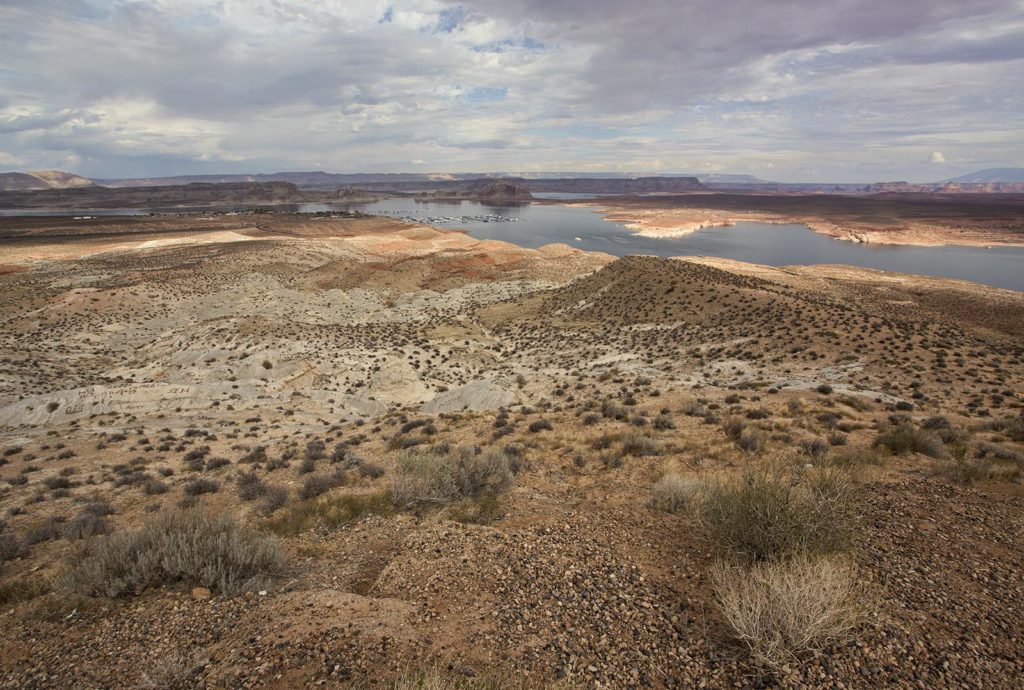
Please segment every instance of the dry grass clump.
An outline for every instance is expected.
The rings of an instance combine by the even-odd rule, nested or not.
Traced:
[[[698,481],[692,478],[686,478],[675,472],[669,471],[662,475],[660,479],[654,485],[651,505],[654,509],[674,514],[681,513],[693,504],[698,496],[700,489],[700,485]]]
[[[868,622],[871,610],[870,600],[853,564],[842,557],[814,558],[803,555],[787,560],[759,563],[749,568],[718,564],[712,567],[711,578],[719,608],[734,637],[746,645],[757,662],[770,666],[779,666],[802,654],[818,652],[830,645],[842,643]]]
[[[158,657],[142,675],[139,687],[148,690],[185,690],[196,686],[196,676],[208,662],[199,651],[176,651]]]
[[[50,591],[49,582],[39,577],[21,577],[0,582],[0,606],[7,606],[34,599],[45,594]]]
[[[857,524],[856,495],[853,480],[846,474],[831,468],[811,470],[798,477],[777,468],[746,472],[739,480],[714,482],[708,485],[701,503],[701,519],[709,540],[722,552],[749,562],[777,559],[798,553],[825,554],[842,551],[849,546]]]
[[[465,498],[478,499],[487,496],[493,496],[510,491],[514,481],[513,464],[511,456],[503,450],[493,448],[482,452],[470,446],[461,446],[454,449],[446,449],[442,452],[428,451],[409,451],[399,455],[393,489],[394,503],[401,507],[449,503]]]
[[[284,558],[278,541],[238,522],[231,515],[211,512],[201,507],[186,510],[161,512],[152,517],[138,530],[96,538],[70,557],[68,567],[58,580],[61,588],[77,594],[114,597],[137,594],[146,589],[178,582],[191,586],[205,586],[214,591],[229,595],[260,587],[281,570]]]
[[[845,469],[849,471],[854,471],[867,466],[873,466],[880,467],[885,465],[887,456],[884,452],[880,452],[873,448],[868,449],[848,449],[844,451],[830,455],[827,462],[828,465]]]

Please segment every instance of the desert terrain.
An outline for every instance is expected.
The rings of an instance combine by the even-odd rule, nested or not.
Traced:
[[[690,688],[1019,687],[1024,659],[1024,294],[968,283],[837,266],[768,267],[716,259],[615,258],[552,244],[536,251],[425,226],[351,214],[278,214],[103,218],[0,218],[0,686],[12,688]],[[655,233],[736,214],[688,195],[671,203],[634,198],[604,208]],[[989,227],[957,241],[1016,242],[1021,228],[996,208]],[[769,214],[808,222],[808,211],[778,208]]]

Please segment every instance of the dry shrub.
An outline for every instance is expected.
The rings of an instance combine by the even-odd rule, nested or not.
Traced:
[[[622,454],[632,456],[656,456],[663,454],[663,446],[662,442],[649,436],[640,432],[632,431],[622,433],[620,438],[622,443]]]
[[[420,451],[405,452],[399,456],[393,490],[394,503],[401,507],[429,504],[445,504],[464,498],[479,498],[505,493],[511,489],[514,479],[510,456],[502,450],[492,448],[478,454],[473,447],[463,446],[446,452]]]
[[[166,483],[158,479],[148,479],[142,486],[143,493],[147,495],[154,495],[167,493],[168,487]]]
[[[280,508],[286,503],[288,496],[288,491],[286,487],[275,485],[268,485],[264,494],[257,507],[257,512],[266,515],[270,515]]]
[[[189,586],[203,586],[228,595],[261,587],[283,568],[283,555],[278,541],[238,522],[231,515],[211,512],[201,507],[186,510],[161,512],[151,517],[140,529],[96,538],[70,556],[67,568],[59,579],[60,586],[69,592],[93,596],[115,597],[136,594],[146,589],[180,581]]]
[[[80,540],[95,536],[109,533],[113,529],[103,515],[99,515],[92,512],[84,511],[64,525],[63,530],[63,536],[69,540]]]
[[[702,417],[708,412],[704,402],[699,400],[690,400],[683,408],[683,413],[692,417]]]
[[[606,418],[610,418],[620,420],[625,419],[628,415],[628,410],[624,407],[613,401],[604,401],[602,408],[602,415]]]
[[[700,490],[700,485],[697,480],[684,477],[672,471],[665,473],[654,485],[651,503],[653,508],[666,512],[676,514],[682,512],[692,505]]]
[[[874,443],[874,447],[886,447],[894,454],[898,455],[910,452],[916,452],[937,459],[946,460],[951,457],[949,452],[939,437],[935,433],[925,430],[919,429],[907,424],[888,429],[879,434]]]
[[[672,430],[676,429],[676,425],[673,419],[668,414],[659,414],[652,422],[653,429],[662,430]]]
[[[717,563],[711,570],[711,578],[717,602],[733,636],[749,648],[755,660],[769,666],[777,667],[802,654],[818,652],[829,646],[846,642],[868,622],[872,608],[869,596],[853,564],[842,558],[814,558],[799,556],[789,560],[760,563],[748,568]]]
[[[345,483],[345,474],[339,470],[332,473],[326,474],[316,474],[307,476],[299,493],[301,499],[306,499],[313,498],[322,494],[334,488],[341,486]]]
[[[1002,420],[1005,422],[1002,431],[1009,439],[1020,443],[1024,443],[1024,414],[1013,419]]]
[[[728,438],[734,442],[740,449],[746,452],[754,453],[761,449],[764,444],[764,438],[760,431],[756,428],[745,423],[742,419],[735,417],[728,417],[723,424],[723,430]]]
[[[268,488],[266,484],[253,470],[249,472],[241,474],[237,479],[236,486],[236,492],[239,498],[243,501],[252,501],[265,495]]]
[[[709,540],[722,552],[750,562],[775,559],[798,553],[825,554],[842,551],[850,545],[857,523],[857,498],[854,482],[846,473],[830,468],[810,470],[797,477],[780,468],[771,468],[766,470],[750,471],[734,482],[723,480],[707,485],[701,505],[701,519]]]
[[[6,561],[21,557],[27,552],[25,546],[19,538],[13,534],[0,533],[0,570],[2,570],[3,566]]]
[[[217,481],[201,478],[189,482],[184,485],[183,490],[185,496],[193,497],[208,493],[214,493],[219,491],[220,486]]]
[[[537,433],[544,430],[553,430],[553,425],[549,420],[543,419],[539,419],[530,423],[528,430],[532,433]]]
[[[362,476],[372,479],[377,479],[383,476],[386,472],[383,466],[376,463],[368,462],[363,462],[358,465],[358,473]]]

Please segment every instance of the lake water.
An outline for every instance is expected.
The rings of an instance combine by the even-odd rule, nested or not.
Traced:
[[[283,212],[318,212],[347,208],[369,213],[407,218],[452,229],[463,229],[476,238],[502,240],[532,249],[549,243],[564,243],[584,250],[605,252],[612,255],[643,254],[662,256],[711,256],[769,265],[843,264],[906,273],[961,279],[1024,292],[1024,248],[934,247],[867,245],[832,239],[798,224],[778,225],[747,222],[731,227],[708,228],[680,238],[650,238],[637,235],[589,209],[547,204],[488,205],[473,201],[439,201],[421,202],[407,197],[357,205],[319,204],[295,204],[266,207]],[[139,209],[111,209],[42,212],[0,211],[0,215],[130,215],[150,213]],[[246,211],[246,206],[158,209],[163,212]],[[588,195],[572,195],[583,199]]]
[[[832,239],[798,224],[780,225],[746,222],[730,227],[707,228],[680,238],[651,238],[633,234],[620,224],[607,221],[592,209],[543,204],[492,206],[470,201],[454,202],[420,202],[410,199],[389,199],[351,207],[366,212],[411,217],[425,222],[432,218],[451,218],[451,222],[437,223],[442,227],[463,228],[476,238],[502,240],[532,248],[558,242],[590,251],[599,251],[618,256],[629,254],[647,254],[661,256],[710,256],[768,265],[844,264],[906,273],[956,278],[1024,292],[1024,248],[927,247],[862,244]],[[490,214],[514,218],[520,222],[484,222],[470,218]]]

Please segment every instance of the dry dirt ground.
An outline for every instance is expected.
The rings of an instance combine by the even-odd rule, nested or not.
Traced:
[[[56,242],[45,239],[45,221],[6,221],[0,307],[0,685],[13,688],[382,686],[410,669],[436,669],[467,682],[498,670],[535,687],[1017,687],[1024,672],[1024,437],[1024,294],[962,283],[839,267],[772,268],[731,262],[608,257],[555,246],[532,250],[389,220],[277,216],[79,221]],[[851,470],[863,494],[853,557],[877,601],[868,624],[851,639],[769,669],[733,639],[715,602],[707,572],[717,557],[694,513],[662,511],[651,503],[653,485],[668,470],[690,480],[728,477],[770,459],[813,465],[869,453],[873,461]],[[228,598],[175,583],[116,598],[82,596],[62,588],[60,576],[107,531],[129,531],[156,513],[197,501],[279,536],[287,565],[266,588]],[[410,509],[391,500],[400,452],[444,444],[515,448],[520,462],[512,490],[484,501]],[[881,433],[895,428],[935,430],[936,447],[890,453],[871,448]],[[242,499],[246,474],[281,492],[276,505]],[[304,493],[312,476],[334,480],[318,497]],[[639,451],[627,447],[632,434],[647,439]]]

